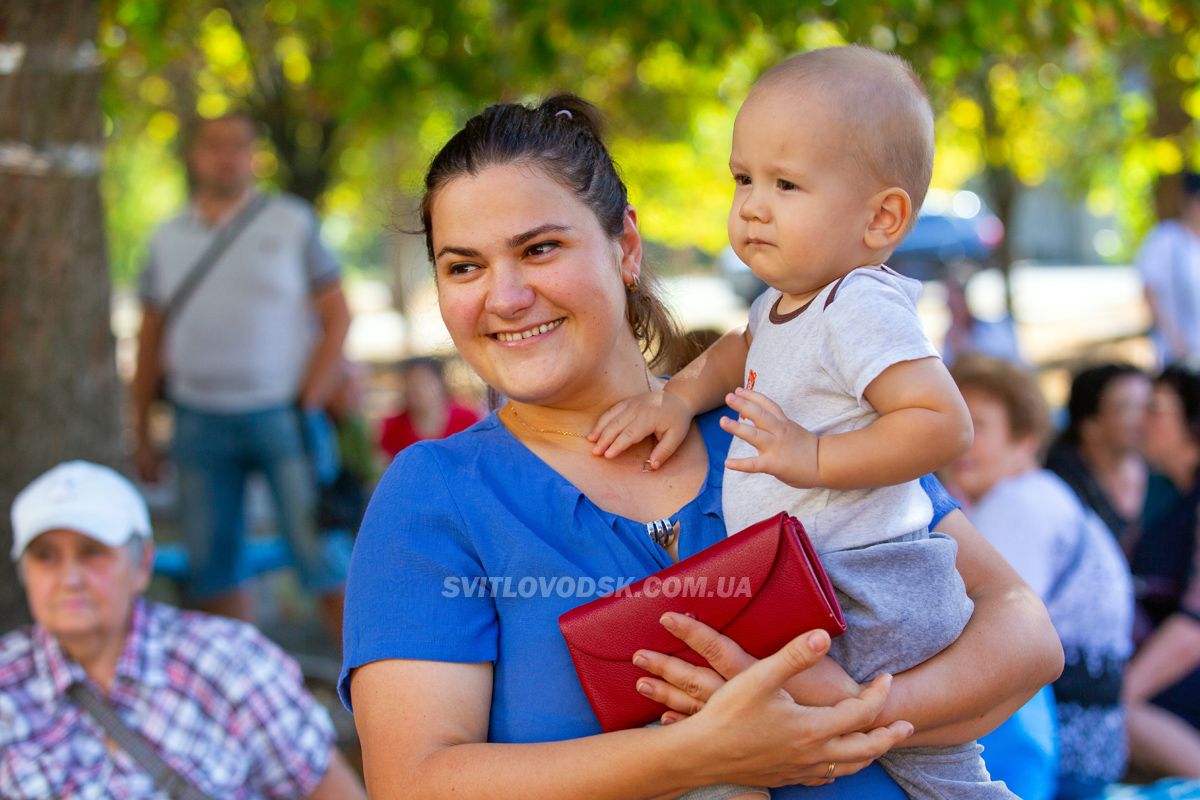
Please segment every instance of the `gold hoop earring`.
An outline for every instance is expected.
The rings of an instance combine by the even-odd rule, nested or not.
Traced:
[[[636,293],[640,287],[640,277],[636,275],[632,277],[631,282],[624,285],[630,294]]]

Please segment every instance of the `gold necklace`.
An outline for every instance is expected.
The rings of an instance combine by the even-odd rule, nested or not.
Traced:
[[[577,432],[551,428],[543,428],[535,426],[525,420],[519,413],[514,404],[510,401],[507,405],[513,417],[519,425],[528,430],[543,434],[553,434],[575,438],[586,439],[586,435]],[[647,391],[652,391],[648,368],[644,373]],[[650,472],[650,460],[648,459],[642,462],[642,472]]]
[[[514,419],[523,427],[529,430],[544,434],[554,434],[584,439],[586,439],[586,435],[572,431],[549,428],[543,428],[532,425],[524,420],[513,405],[509,402],[508,406]]]

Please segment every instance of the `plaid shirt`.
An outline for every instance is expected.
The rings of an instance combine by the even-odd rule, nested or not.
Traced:
[[[250,625],[139,600],[108,699],[125,722],[151,742],[172,767],[213,798],[300,798],[308,795],[324,775],[332,747],[333,730],[328,715],[304,689],[297,665]],[[119,748],[107,745],[104,730],[64,694],[73,682],[87,679],[81,667],[66,657],[55,639],[37,624],[10,632],[0,639],[0,797],[17,798],[165,798],[142,768]]]

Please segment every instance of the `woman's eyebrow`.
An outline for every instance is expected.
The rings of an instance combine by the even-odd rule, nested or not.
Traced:
[[[508,239],[507,243],[510,249],[516,248],[543,234],[553,232],[569,232],[572,230],[570,226],[553,223],[548,223],[536,227],[530,230],[512,237]]]
[[[509,249],[514,249],[543,234],[553,232],[568,232],[572,230],[571,226],[555,223],[547,223],[534,228],[509,238],[506,242]],[[453,254],[470,258],[481,257],[481,252],[475,249],[466,247],[447,245],[439,249],[435,256],[435,261],[439,259],[446,254]]]
[[[439,259],[447,253],[459,255],[465,257],[478,257],[482,254],[478,251],[470,248],[451,246],[444,246],[439,250],[435,256],[435,261]]]

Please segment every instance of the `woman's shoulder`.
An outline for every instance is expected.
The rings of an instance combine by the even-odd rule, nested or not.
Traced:
[[[988,499],[1007,504],[1035,504],[1040,508],[1058,513],[1072,511],[1079,507],[1078,500],[1070,488],[1059,476],[1047,469],[1035,469],[999,482],[990,494]]]
[[[1084,513],[1083,506],[1067,484],[1055,474],[1045,469],[1037,469],[1000,481],[977,506],[973,515],[978,518],[1007,519],[1018,529],[1033,535],[1034,531],[1051,532],[1064,530],[1073,525]]]

